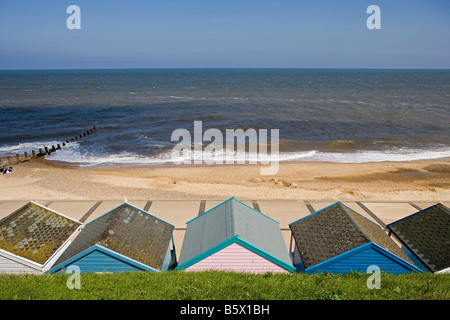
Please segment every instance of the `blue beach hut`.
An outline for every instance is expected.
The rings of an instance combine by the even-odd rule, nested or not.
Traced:
[[[339,202],[315,212],[289,225],[292,235],[291,239],[296,245],[291,255],[294,265],[298,271],[315,274],[325,272],[343,274],[353,271],[366,273],[369,267],[373,265],[378,266],[382,272],[397,274],[412,272],[421,272],[400,248],[387,234],[381,227],[348,207]]]
[[[53,268],[49,269],[49,273],[64,272],[70,266],[78,266],[81,272],[101,272],[146,271],[164,271],[174,267],[176,263],[175,249],[173,243],[173,225],[147,212],[128,203],[124,203],[85,225],[80,233],[56,262]]]

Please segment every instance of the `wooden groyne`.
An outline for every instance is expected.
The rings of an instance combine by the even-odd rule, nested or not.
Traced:
[[[69,140],[65,140],[59,144],[53,145],[50,147],[43,145],[43,147],[36,150],[31,150],[31,153],[25,152],[22,154],[17,154],[0,158],[0,167],[2,167],[14,165],[47,155],[62,149],[62,148],[71,143],[82,139],[88,136],[96,131],[96,127],[93,123],[93,127],[72,138]]]

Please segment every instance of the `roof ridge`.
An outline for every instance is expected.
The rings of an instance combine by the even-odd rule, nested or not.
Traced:
[[[289,223],[289,226],[296,224],[296,223],[306,219],[314,215],[332,207],[340,203],[340,201],[337,201],[332,204],[322,208],[305,216],[301,218],[296,220],[296,221]]]
[[[86,223],[85,222],[85,226],[91,224],[92,224],[98,220],[102,219],[106,216],[110,217],[112,215],[108,214],[110,213],[124,205],[127,202],[123,202],[125,203],[122,203],[110,210],[104,213],[92,220]]]
[[[234,202],[237,203],[238,203],[254,211],[260,215],[273,221],[279,224],[279,222],[272,218],[259,211],[252,207],[239,200],[234,197],[233,198]]]
[[[441,202],[439,202],[435,204],[435,206],[443,210],[444,212],[445,213],[449,215],[450,215],[450,209],[445,205]]]
[[[209,209],[201,214],[197,216],[186,222],[186,224],[188,224],[193,221],[199,218],[204,216],[208,213],[219,207],[232,200],[233,199],[235,199],[234,196],[224,201],[210,209]]]
[[[166,223],[175,227],[173,224],[153,214],[134,205],[128,202],[124,202],[110,210],[102,214],[101,215],[85,224],[86,225],[90,224],[96,221],[105,217],[106,216],[112,216],[112,213],[115,213],[116,210],[124,206],[127,206],[139,211],[156,219],[162,222]],[[108,221],[108,225],[112,222],[110,221],[109,223]]]
[[[438,202],[428,207],[411,214],[395,221],[389,224],[387,224],[388,227],[392,226],[398,223],[399,222],[406,220],[414,216],[421,214],[426,211],[434,207],[443,210],[446,214],[450,215],[449,208],[442,203],[443,202]]]
[[[235,214],[235,207],[234,207],[236,202],[232,200],[235,200],[235,198],[233,197],[230,202],[231,204],[231,213],[232,217],[231,222],[232,220],[231,227],[231,234],[238,236],[237,232],[236,219],[237,221]]]
[[[132,204],[128,202],[125,202],[121,204],[124,205],[128,205],[128,206],[133,208],[156,219],[162,222],[166,223],[175,227],[175,225],[158,216],[155,215],[150,212],[138,207],[137,206]]]
[[[359,225],[353,218],[346,208],[348,208],[340,202],[337,203],[337,204],[344,212],[344,213],[350,221],[356,228],[368,241],[372,241],[370,237],[365,233]]]

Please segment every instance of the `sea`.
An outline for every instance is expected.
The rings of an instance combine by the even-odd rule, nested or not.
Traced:
[[[450,70],[323,69],[119,69],[115,70],[42,70],[0,71],[0,157],[24,153],[59,144],[64,147],[46,156],[49,161],[84,167],[139,166],[158,166],[173,163],[172,149],[180,142],[172,139],[172,133],[177,129],[184,129],[194,134],[194,121],[201,121],[203,131],[212,128],[217,129],[225,136],[227,129],[243,129],[268,130],[267,139],[271,142],[270,130],[278,129],[279,161],[375,162],[384,161],[408,161],[450,157]],[[250,153],[250,149],[245,152],[246,160],[258,159],[258,155]],[[224,146],[221,154],[233,153],[237,156],[238,149],[229,149]],[[79,137],[95,125],[96,130],[88,135]]]

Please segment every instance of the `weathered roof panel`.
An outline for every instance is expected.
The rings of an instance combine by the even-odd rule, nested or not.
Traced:
[[[338,202],[295,222],[290,224],[291,230],[303,262],[306,268],[313,266],[356,248],[366,243],[371,242],[375,243],[395,255],[412,264],[412,262],[407,256],[379,226],[343,204]]]
[[[4,218],[0,222],[0,248],[16,255],[44,265],[51,257],[70,237],[82,224],[45,207],[33,202],[30,202]]]
[[[316,212],[302,219],[291,224],[290,227],[303,262],[306,268],[310,267],[360,246],[370,241],[365,235],[349,218],[348,214],[339,202]]]
[[[125,203],[112,210],[87,224],[67,249],[58,260],[55,265],[57,265],[85,250],[95,244],[101,245],[123,255],[156,269],[161,269],[171,240],[174,227],[173,225],[142,210],[127,203]]]
[[[396,244],[393,241],[388,235],[380,226],[369,220],[355,211],[348,207],[344,206],[345,209],[355,223],[365,235],[371,241],[377,244],[381,247],[401,258],[409,263],[414,264],[402,249]]]

